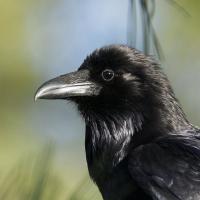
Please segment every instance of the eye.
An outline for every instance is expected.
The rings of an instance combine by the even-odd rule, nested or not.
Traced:
[[[109,69],[105,69],[102,73],[103,74],[101,74],[104,81],[111,81],[114,77],[115,75],[113,70]]]

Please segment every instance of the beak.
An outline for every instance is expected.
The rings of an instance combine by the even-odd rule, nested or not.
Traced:
[[[68,74],[62,75],[46,82],[41,86],[40,86],[35,95],[35,101],[38,99],[65,99],[69,97],[80,96],[96,96],[100,93],[101,87],[100,85],[89,80],[89,70],[78,70],[80,71],[73,72]]]

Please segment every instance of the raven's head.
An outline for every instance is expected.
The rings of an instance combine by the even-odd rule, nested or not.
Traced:
[[[168,80],[156,62],[151,58],[132,48],[120,45],[112,45],[95,50],[92,54],[88,56],[77,71],[64,75],[60,76],[45,83],[38,89],[35,98],[38,99],[62,99],[71,100],[78,104],[79,109],[84,116],[91,112],[104,115],[113,113],[119,115],[136,113],[141,116],[141,120],[160,122],[165,121],[168,127],[171,124],[177,126],[177,119],[179,124],[185,123],[184,114],[177,101],[171,88]]]

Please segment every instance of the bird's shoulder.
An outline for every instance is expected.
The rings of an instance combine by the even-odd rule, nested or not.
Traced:
[[[200,133],[199,129],[195,128],[192,130],[187,130],[180,133],[172,134],[159,138],[152,142],[148,144],[139,146],[130,153],[129,158],[129,170],[132,177],[143,190],[147,193],[152,196],[153,199],[166,200],[190,200],[200,200]]]

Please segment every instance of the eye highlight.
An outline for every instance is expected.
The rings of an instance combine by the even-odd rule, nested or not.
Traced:
[[[112,80],[114,78],[115,74],[113,70],[109,69],[104,69],[106,70],[102,71],[101,75],[103,79],[103,80],[108,82]]]

